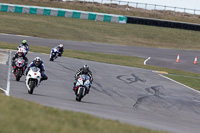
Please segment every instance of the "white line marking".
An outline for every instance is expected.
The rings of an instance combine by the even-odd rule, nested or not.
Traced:
[[[0,34],[9,36],[13,36],[26,37],[30,37],[32,36],[20,35],[12,34],[0,33]]]
[[[144,65],[146,65],[146,62],[150,59],[152,58],[150,57],[149,57],[144,61]]]
[[[4,91],[5,94],[5,90],[2,88],[0,88],[0,90]]]
[[[7,84],[7,88],[5,92],[6,95],[9,96],[10,96],[9,92],[10,94],[10,73],[11,59],[11,51],[10,51],[8,63],[8,73]]]
[[[172,81],[185,87],[194,91],[198,93],[200,93],[200,91],[198,91],[190,87],[183,84],[172,79],[168,77],[164,76],[161,74],[159,74],[160,76]]]

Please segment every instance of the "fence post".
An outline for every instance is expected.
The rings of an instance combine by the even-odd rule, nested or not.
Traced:
[[[136,8],[137,10],[138,3],[136,3]]]
[[[101,5],[103,2],[103,0],[101,0]]]
[[[164,6],[164,14],[166,10],[166,6]]]
[[[147,10],[147,2],[145,5],[145,10]]]
[[[174,7],[174,13],[173,13],[175,16],[176,8],[177,7]]]
[[[196,8],[195,10],[194,8],[194,16],[195,14]]]
[[[184,8],[183,17],[185,14],[185,12],[186,8]]]
[[[126,10],[129,10],[129,0],[127,3],[127,6]]]
[[[154,8],[154,10],[156,10],[156,6],[158,5],[155,5]]]
[[[110,8],[112,1],[112,0],[111,0],[109,6]]]
[[[120,7],[120,2],[122,1],[119,1],[118,8]]]

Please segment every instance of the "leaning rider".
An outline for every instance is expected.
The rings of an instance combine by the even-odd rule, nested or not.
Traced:
[[[35,66],[39,68],[40,68],[40,72],[42,77],[41,80],[42,82],[42,80],[46,80],[49,78],[43,73],[45,72],[45,68],[43,62],[40,57],[38,57],[34,58],[34,59],[30,64],[27,69],[26,74],[27,75],[30,68],[30,67],[34,67]]]
[[[12,65],[13,69],[12,72],[15,72],[16,68],[14,68],[15,64],[15,59],[21,57],[25,60],[25,70],[26,68],[28,63],[28,59],[25,55],[25,51],[26,52],[24,48],[19,48],[17,52],[13,55],[12,61]]]
[[[21,41],[23,42],[17,47],[19,48],[23,46],[25,47],[26,52],[27,51],[26,55],[27,54],[29,50],[29,46],[26,40]]]
[[[58,51],[58,56],[60,56],[61,58],[63,51],[64,53],[64,49],[63,44],[58,44],[60,45],[56,46],[56,50],[57,48],[59,52]]]
[[[77,73],[75,74],[75,78],[73,90],[75,91],[75,86],[77,82],[78,76],[84,74],[88,75],[90,78],[90,82],[92,85],[93,78],[92,73],[89,69],[89,66],[88,65],[84,65],[83,67],[79,69]],[[87,92],[89,93],[91,85],[90,84],[88,91]]]

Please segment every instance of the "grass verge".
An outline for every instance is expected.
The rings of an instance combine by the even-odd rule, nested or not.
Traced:
[[[1,123],[0,128],[0,133],[68,133],[66,132],[73,133],[77,133],[81,131],[83,133],[140,133],[165,133],[163,132],[155,131],[144,128],[139,127],[121,123],[117,121],[106,120],[92,116],[87,114],[68,111],[64,111],[57,109],[49,107],[42,106],[42,105],[11,97],[3,96],[3,94],[0,98],[0,113],[1,111],[0,119]]]
[[[87,1],[81,2],[75,0],[73,1],[68,1],[64,2],[60,1],[59,2],[55,0],[1,0],[2,3],[18,4],[27,5],[41,6],[48,7],[62,8],[69,9],[87,11],[104,13],[115,14],[130,16],[135,16],[152,18],[163,19],[171,20],[175,21],[179,21],[196,23],[200,23],[199,16],[200,15],[196,15],[184,13],[170,11],[156,10],[147,10],[140,8],[131,8],[129,5],[129,11],[126,10],[127,6],[128,5],[121,5],[121,6],[114,4],[101,4],[101,5],[95,2],[94,1],[94,5],[92,2],[85,2]],[[148,3],[151,4],[155,4],[153,3]]]
[[[21,34],[31,36],[36,36],[38,37],[55,39],[66,40],[80,41],[93,42],[117,44],[134,46],[157,47],[164,48],[187,49],[191,49],[200,50],[199,40],[200,36],[200,32],[196,31],[166,28],[142,25],[130,24],[122,24],[105,22],[85,20],[81,19],[69,18],[49,16],[36,15],[30,14],[10,13],[0,12],[1,19],[0,24],[0,32],[4,33]]]
[[[189,86],[197,90],[200,90],[200,86],[198,83],[199,78],[200,80],[200,75],[199,73],[195,73],[179,70],[166,68],[155,66],[145,65],[143,64],[145,59],[144,58],[129,56],[119,55],[107,54],[101,53],[87,52],[71,50],[65,49],[65,51],[63,54],[63,56],[68,57],[82,59],[94,61],[107,63],[121,65],[133,67],[148,69],[159,71],[165,71],[172,75],[164,75],[171,78],[179,82]],[[51,48],[48,47],[36,46],[31,45],[29,49],[33,52],[37,52],[49,54],[51,49]],[[18,44],[5,43],[1,42],[0,43],[0,48],[9,49],[13,49],[15,50],[18,45]]]

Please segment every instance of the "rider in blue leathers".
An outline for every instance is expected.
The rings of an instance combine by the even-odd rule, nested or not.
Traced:
[[[42,80],[46,80],[49,78],[43,73],[45,72],[45,68],[43,62],[40,58],[41,57],[36,57],[30,64],[27,68],[26,75],[27,75],[30,68],[30,67],[34,67],[35,66],[39,68],[40,68],[40,72],[42,77],[41,80],[42,82]]]

